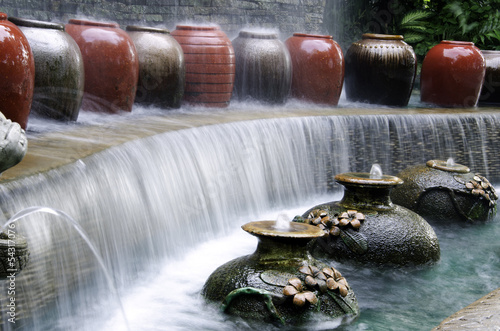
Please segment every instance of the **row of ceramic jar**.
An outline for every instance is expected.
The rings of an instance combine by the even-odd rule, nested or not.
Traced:
[[[278,33],[252,32],[243,31],[232,42],[218,26],[178,25],[171,35],[168,30],[148,27],[128,26],[124,32],[118,24],[72,19],[66,24],[54,23],[11,17],[0,13],[0,28],[4,34],[9,35],[0,45],[4,58],[0,67],[0,74],[18,81],[9,82],[6,78],[0,92],[3,106],[0,110],[10,119],[19,123],[25,129],[30,112],[49,118],[73,121],[77,119],[80,108],[92,111],[114,113],[122,111],[131,111],[134,103],[153,105],[163,108],[179,108],[182,102],[209,107],[227,107],[233,97],[242,100],[250,99],[273,103],[283,103],[291,92],[298,91],[305,95],[314,94],[310,99],[317,102],[336,105],[341,93],[344,74],[344,61],[341,49],[331,36],[316,36],[296,34],[284,43],[278,40]],[[315,62],[314,68],[299,68],[296,64],[302,61],[297,56],[307,56],[309,63]],[[292,78],[292,62],[296,69]],[[4,61],[11,58],[17,61]],[[321,52],[316,54],[318,47]]]
[[[282,44],[275,32],[241,31],[233,42],[216,26],[178,25],[171,35],[168,30],[128,25],[125,32],[118,24],[72,19],[67,25],[14,18],[0,12],[0,28],[5,35],[10,35],[0,45],[3,50],[0,72],[5,78],[1,91],[2,113],[25,128],[30,110],[47,117],[66,120],[76,120],[80,107],[89,110],[103,112],[131,111],[135,102],[166,108],[179,108],[182,102],[210,107],[226,107],[233,98],[244,101],[254,100],[272,103],[283,103],[289,96],[326,105],[337,105],[344,82],[348,100],[406,107],[414,84],[416,68],[416,58],[412,48],[404,42],[402,36],[365,34],[361,40],[352,44],[344,57],[341,47],[329,36],[296,33]],[[421,89],[422,101],[442,106],[472,106],[476,104],[483,81],[488,84],[488,91],[493,97],[496,83],[484,79],[486,62],[482,54],[472,43],[443,41],[428,53],[422,66]]]

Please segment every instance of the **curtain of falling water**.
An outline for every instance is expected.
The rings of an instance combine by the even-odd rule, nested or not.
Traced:
[[[307,203],[311,198],[339,188],[331,180],[335,174],[347,171],[368,171],[373,163],[381,163],[384,173],[394,174],[408,165],[424,162],[429,159],[453,157],[488,176],[499,154],[497,144],[500,121],[495,115],[462,116],[363,116],[311,117],[247,121],[171,132],[127,143],[76,162],[72,165],[3,185],[1,193],[4,211],[12,214],[29,206],[43,206],[62,210],[71,215],[81,224],[104,259],[121,292],[144,273],[154,272],[156,265],[165,257],[182,256],[183,250],[199,242],[222,235],[241,225],[241,219],[267,211],[284,209]],[[16,230],[27,237],[31,250],[31,264],[16,278],[18,291],[16,297],[19,317],[27,328],[33,330],[40,320],[53,320],[74,314],[75,309],[92,312],[92,304],[98,296],[110,296],[108,286],[86,244],[67,223],[51,215],[37,214],[19,221]],[[3,323],[6,327],[6,292],[5,287],[0,294]]]

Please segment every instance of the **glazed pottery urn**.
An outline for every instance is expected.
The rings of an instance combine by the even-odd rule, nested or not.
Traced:
[[[235,51],[236,61],[236,73],[234,90],[235,96],[239,101],[259,101],[272,104],[281,104],[285,102],[290,94],[292,74],[292,67],[290,54],[284,43],[279,40],[277,33],[268,32],[246,31],[244,30],[239,32],[238,37],[233,40],[233,46]]]
[[[345,87],[346,97],[350,101],[401,107],[407,106],[412,92],[416,73],[416,56],[412,47],[405,42],[402,35],[370,34],[362,34],[362,39],[351,44],[345,55]]]
[[[481,104],[500,104],[500,51],[486,50],[482,50],[483,57],[485,58],[486,69],[485,70],[485,77],[481,91],[479,102]]]
[[[324,232],[319,228],[305,224],[288,222],[286,229],[277,226],[277,221],[259,221],[245,224],[242,229],[259,238],[257,249],[253,254],[237,258],[219,267],[208,277],[201,294],[210,302],[221,305],[222,310],[229,314],[243,318],[250,323],[269,323],[294,326],[307,324],[312,317],[325,317],[329,319],[355,317],[359,312],[356,297],[345,279],[339,271],[313,258],[307,250],[307,244],[311,239],[323,236]]]
[[[9,119],[20,124],[21,128],[26,130],[32,102],[34,89],[35,75],[35,66],[34,57],[31,48],[27,39],[20,29],[13,23],[8,20],[8,15],[0,12],[0,77],[3,77],[0,81],[0,111]]]
[[[84,95],[82,103],[82,108],[89,111],[113,113],[126,112],[131,112],[135,99],[139,70],[138,56],[133,42],[129,35],[115,23],[100,22],[78,19],[71,19],[65,26],[67,32],[75,40],[79,47],[83,58],[85,76]]]
[[[390,192],[393,188],[404,183],[400,178],[387,175],[373,176],[369,173],[343,173],[335,176],[335,180],[345,187],[342,200],[318,205],[308,210],[300,217],[296,217],[294,221],[315,225],[322,229],[326,235],[315,240],[310,247],[313,256],[348,262],[358,262],[371,265],[391,265],[396,266],[429,264],[438,261],[440,257],[440,248],[437,236],[432,228],[421,216],[406,208],[395,204],[391,201]]]
[[[78,46],[74,40],[65,30],[64,24],[39,21],[13,17],[8,19],[18,26],[27,38],[34,56],[35,66],[35,75],[34,92],[31,112],[40,116],[63,121],[77,121],[82,101],[84,88],[84,68],[82,55]]]
[[[484,58],[480,50],[472,42],[443,40],[437,45],[430,49],[426,55],[422,64],[420,85],[421,93],[421,101],[427,103],[443,107],[473,107],[477,104],[485,75],[486,66]]]
[[[290,54],[292,65],[291,97],[315,103],[336,106],[338,103],[342,90],[344,79],[344,57],[341,47],[334,41],[332,36],[296,33],[284,42]]]
[[[139,78],[135,102],[146,105],[152,105],[164,108],[179,108],[184,95],[185,75],[185,63],[183,51],[180,45],[170,34],[169,30],[165,29],[128,25],[126,30],[132,39],[137,50],[139,62]]]
[[[217,26],[177,25],[175,30],[171,32],[172,37],[175,38],[182,48],[184,54],[186,73],[185,80],[184,101],[189,104],[196,106],[226,108],[229,104],[232,96],[235,74],[235,57],[233,47],[231,42],[225,33]]]
[[[498,196],[494,188],[485,177],[474,173],[466,166],[454,163],[450,160],[430,160],[425,164],[408,167],[397,175],[404,180],[404,184],[393,190],[391,196],[393,201],[418,213],[430,222],[438,224],[446,224],[452,222],[478,222],[492,220],[496,214]]]

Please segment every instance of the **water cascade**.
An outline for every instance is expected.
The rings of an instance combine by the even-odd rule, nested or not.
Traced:
[[[133,141],[101,152],[64,167],[2,184],[0,193],[3,211],[7,216],[30,206],[45,206],[63,211],[74,218],[86,232],[113,276],[116,287],[123,296],[139,279],[160,273],[163,262],[182,258],[194,247],[214,238],[220,238],[231,233],[244,223],[266,212],[312,205],[340,188],[333,181],[333,175],[347,171],[363,171],[376,162],[390,174],[408,164],[443,155],[449,156],[475,167],[494,180],[499,145],[491,143],[490,132],[499,132],[500,120],[495,115],[423,115],[401,116],[386,115],[293,117],[237,122],[169,132]],[[97,300],[107,301],[104,320],[114,314],[116,303],[105,299],[111,296],[107,282],[85,242],[71,226],[51,220],[51,215],[31,215],[17,222],[16,231],[25,236],[31,247],[30,265],[16,278],[16,299],[19,321],[25,329],[34,330],[58,329],[69,317],[80,316],[79,329],[92,328],[92,316],[103,312],[102,305],[95,305]],[[7,311],[2,309],[2,320],[6,330],[13,326],[7,323]],[[2,294],[0,303],[3,308],[8,298]],[[191,288],[191,294],[202,288]]]

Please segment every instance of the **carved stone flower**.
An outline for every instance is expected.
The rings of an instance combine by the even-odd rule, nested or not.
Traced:
[[[349,210],[333,217],[331,217],[327,211],[319,209],[315,209],[310,212],[306,221],[309,224],[315,225],[319,227],[324,230],[328,234],[334,236],[340,236],[340,230],[349,226],[354,229],[358,229],[361,227],[361,223],[365,220],[365,215],[355,210]]]
[[[284,295],[293,297],[293,304],[300,307],[304,306],[308,302],[315,305],[318,301],[316,294],[310,291],[305,290],[301,280],[295,277],[288,280],[288,285],[286,285],[283,291]]]
[[[347,296],[349,288],[349,286],[346,280],[341,274],[340,272],[333,268],[323,268],[322,271],[323,274],[326,275],[327,279],[326,281],[328,289],[337,292],[343,297]]]
[[[472,195],[481,197],[485,199],[489,202],[489,206],[491,207],[495,205],[498,198],[498,194],[497,194],[495,189],[485,177],[476,174],[470,181],[465,184],[466,188],[469,189]]]
[[[308,287],[313,288],[317,286],[322,293],[326,292],[327,290],[327,276],[318,268],[314,266],[302,266],[299,270],[302,274],[306,275],[305,282]]]

